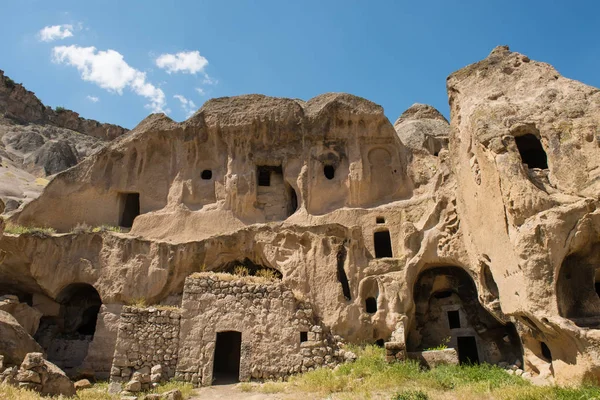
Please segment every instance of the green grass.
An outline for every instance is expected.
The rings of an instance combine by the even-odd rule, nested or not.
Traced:
[[[330,397],[337,399],[388,398],[394,400],[427,400],[446,399],[469,400],[481,399],[518,400],[579,400],[600,399],[600,387],[586,386],[575,388],[567,388],[554,386],[539,387],[518,376],[508,374],[505,370],[489,364],[456,366],[442,366],[429,370],[422,369],[416,361],[399,362],[390,364],[384,360],[384,349],[371,345],[349,348],[358,355],[356,362],[341,365],[335,369],[322,368],[299,375],[290,377],[288,381],[266,382],[262,384],[245,384],[239,388],[243,391],[256,391],[264,393],[306,393],[305,398]]]
[[[57,106],[55,109],[56,112],[59,113],[66,111],[68,110],[66,108],[61,106]]]
[[[49,236],[57,232],[54,228],[40,227],[30,227],[8,223],[5,227],[4,233],[21,235],[22,234],[30,234],[43,237]]]

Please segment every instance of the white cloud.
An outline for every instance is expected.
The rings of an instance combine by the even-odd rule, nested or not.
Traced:
[[[186,115],[187,118],[191,117],[196,111],[197,107],[193,101],[186,98],[182,95],[174,95],[173,97],[179,100],[181,104],[182,109],[185,111]]]
[[[65,64],[76,67],[79,71],[83,80],[95,83],[102,88],[112,92],[122,94],[124,88],[128,87],[135,93],[146,98],[151,102],[145,106],[155,112],[170,112],[166,107],[165,94],[161,89],[146,81],[146,74],[128,65],[120,53],[113,50],[99,51],[94,47],[81,47],[73,45],[54,47],[52,51],[54,63]]]
[[[170,74],[179,72],[193,74],[200,72],[208,65],[208,60],[204,57],[200,55],[199,51],[191,51],[189,52],[180,52],[176,54],[162,54],[155,60],[156,64],[159,68],[164,69]]]
[[[197,88],[194,89],[202,96],[205,96],[206,95],[206,91],[202,88],[199,87]]]
[[[61,25],[47,26],[39,31],[39,36],[40,40],[46,42],[50,42],[56,40],[68,38],[73,36],[73,26],[69,24],[64,24],[66,25]]]
[[[86,99],[94,103],[98,102],[100,99],[98,97],[89,95],[85,97],[87,98]]]
[[[218,80],[215,79],[210,77],[209,75],[205,73],[204,76],[203,82],[201,83],[208,85],[214,85],[218,84]]]

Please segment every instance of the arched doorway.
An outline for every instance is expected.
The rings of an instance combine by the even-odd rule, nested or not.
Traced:
[[[87,354],[89,345],[93,339],[95,333],[97,320],[102,301],[98,292],[92,285],[81,283],[74,283],[63,288],[55,300],[61,305],[58,316],[41,318],[40,326],[35,337],[48,355],[48,360],[54,363],[68,373],[72,372],[81,365]]]
[[[409,332],[407,347],[409,351],[420,351],[436,347],[443,344],[456,349],[461,363],[471,363],[486,362],[494,364],[504,361],[512,363],[517,359],[522,359],[522,351],[518,335],[512,324],[502,324],[483,308],[479,302],[475,282],[463,268],[452,266],[428,268],[420,273],[414,285],[415,319]]]
[[[600,323],[600,243],[594,243],[587,248],[579,252],[568,255],[563,261],[557,278],[556,291],[557,303],[560,316],[570,319],[577,325],[583,327],[597,327]]]

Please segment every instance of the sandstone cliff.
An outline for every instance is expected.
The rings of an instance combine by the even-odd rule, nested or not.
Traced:
[[[416,103],[392,125],[378,105],[353,95],[330,93],[305,101],[250,95],[210,100],[188,120],[178,124],[163,115],[153,115],[76,166],[58,174],[39,197],[10,218],[14,224],[55,227],[60,233],[7,234],[1,239],[0,294],[13,294],[45,310],[36,336],[44,345],[58,341],[78,354],[68,359],[59,350],[48,355],[70,367],[91,366],[99,373],[120,372],[125,355],[114,352],[122,306],[143,296],[148,302],[185,308],[186,299],[197,297],[207,304],[249,291],[212,282],[214,293],[185,284],[186,277],[202,271],[233,272],[236,267],[268,271],[306,305],[319,323],[316,333],[291,329],[282,341],[281,357],[311,354],[308,334],[328,334],[354,342],[390,343],[395,352],[418,351],[437,346],[448,336],[462,363],[473,359],[501,365],[522,364],[529,375],[548,381],[571,382],[600,377],[600,277],[598,192],[600,91],[560,76],[554,68],[499,46],[485,59],[451,74],[446,82],[451,108],[450,123],[434,108]],[[183,309],[180,322],[188,343],[202,343],[207,363],[166,362],[194,383],[211,375],[217,329]],[[242,347],[244,363],[271,361],[252,354],[252,343],[268,344],[268,331],[244,326],[244,316],[227,316],[227,306],[217,310],[230,325],[218,329],[253,332]],[[276,295],[251,301],[267,325],[282,300]],[[181,345],[178,360],[198,360],[199,346]],[[81,332],[76,346],[70,335],[78,329],[88,333],[90,314],[98,323],[93,340]],[[122,226],[121,233],[98,227],[103,225]],[[148,371],[138,351],[132,358]],[[253,366],[262,372],[265,365],[244,365],[244,372]],[[122,321],[138,318],[128,311]],[[133,330],[129,322],[122,329]]]

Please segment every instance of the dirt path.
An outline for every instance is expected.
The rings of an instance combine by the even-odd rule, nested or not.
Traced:
[[[210,400],[225,399],[258,400],[286,400],[297,399],[297,397],[279,393],[275,394],[268,394],[253,392],[244,392],[239,388],[239,384],[228,384],[226,385],[219,385],[203,387],[196,390],[194,396],[189,400]]]

